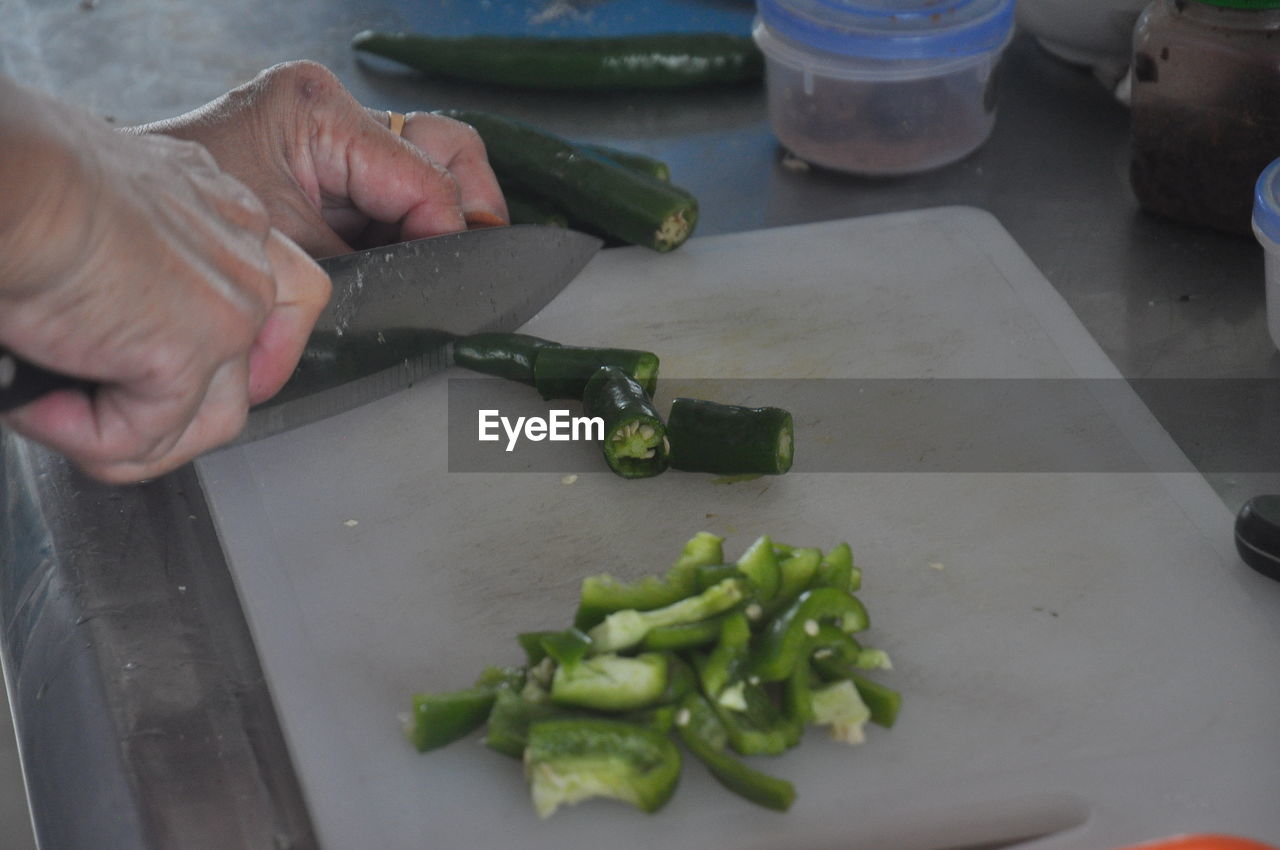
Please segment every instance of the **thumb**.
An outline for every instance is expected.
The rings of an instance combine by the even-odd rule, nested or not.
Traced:
[[[252,346],[249,361],[249,381],[250,403],[257,404],[271,397],[284,385],[295,369],[317,318],[330,298],[331,286],[328,276],[301,248],[280,232],[273,229],[267,241],[267,253],[276,281],[276,299]]]

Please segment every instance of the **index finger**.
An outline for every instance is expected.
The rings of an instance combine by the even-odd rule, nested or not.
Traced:
[[[402,133],[403,138],[424,151],[428,157],[448,170],[458,184],[464,216],[470,225],[491,225],[508,223],[509,215],[501,188],[488,160],[483,141],[477,132],[469,125],[449,117],[427,113],[411,113],[406,119]]]

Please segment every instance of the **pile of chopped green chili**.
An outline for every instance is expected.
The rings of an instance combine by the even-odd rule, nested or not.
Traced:
[[[789,411],[774,407],[749,407],[681,397],[674,399],[665,422],[651,401],[656,389],[659,361],[657,355],[643,350],[570,346],[529,335],[510,333],[484,333],[461,338],[453,346],[453,363],[476,372],[533,386],[544,399],[581,399],[585,414],[604,420],[603,456],[610,469],[623,478],[654,477],[668,468],[730,476],[781,475],[791,469],[794,453],[793,417]]]
[[[798,744],[807,726],[826,726],[835,740],[861,743],[866,722],[892,727],[902,701],[899,693],[865,677],[868,669],[891,669],[886,652],[863,647],[855,636],[869,628],[867,612],[857,596],[862,577],[845,542],[828,551],[784,545],[761,536],[734,562],[724,560],[723,538],[704,531],[691,539],[665,574],[627,583],[604,574],[584,578],[578,608],[570,628],[517,635],[526,660],[522,666],[486,668],[472,688],[454,692],[414,694],[405,733],[420,752],[438,748],[485,726],[484,743],[496,752],[522,759],[537,813],[547,818],[559,807],[597,796],[621,800],[650,813],[662,807],[675,790],[682,768],[681,744],[725,787],[759,806],[787,811],[796,796],[792,783],[751,767],[739,757],[778,755]]]

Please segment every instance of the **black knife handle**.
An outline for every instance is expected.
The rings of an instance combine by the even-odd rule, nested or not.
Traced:
[[[25,405],[55,390],[70,389],[91,393],[97,387],[94,383],[51,371],[32,364],[0,346],[0,413],[5,413]]]

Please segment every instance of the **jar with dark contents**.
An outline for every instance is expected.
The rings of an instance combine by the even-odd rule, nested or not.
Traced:
[[[1280,0],[1155,0],[1145,9],[1134,30],[1131,183],[1139,203],[1146,210],[1182,221],[1244,235],[1250,234],[1254,185],[1263,169],[1280,155]]]

